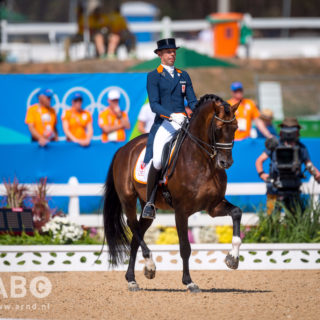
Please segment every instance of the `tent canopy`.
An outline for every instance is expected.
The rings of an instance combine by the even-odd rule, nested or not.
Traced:
[[[175,65],[179,68],[183,69],[187,68],[208,67],[236,67],[236,65],[226,61],[220,59],[212,58],[206,55],[201,54],[193,50],[192,50],[183,47],[176,51],[177,53]],[[146,71],[154,69],[160,64],[160,59],[158,56],[157,58],[147,61],[138,64],[129,68],[128,67],[128,71]]]

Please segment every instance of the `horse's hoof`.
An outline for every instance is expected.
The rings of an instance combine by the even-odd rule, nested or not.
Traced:
[[[231,269],[237,269],[239,264],[239,257],[236,258],[232,256],[232,255],[228,253],[225,259],[225,262],[228,268],[229,267]]]
[[[156,270],[154,269],[150,269],[145,266],[144,269],[144,274],[147,279],[151,279],[155,278],[156,272]]]
[[[191,283],[187,285],[187,290],[192,293],[197,293],[201,292],[201,290],[197,285],[192,282]]]
[[[132,281],[128,283],[128,287],[129,291],[135,292],[140,290],[139,286],[138,285],[135,281]]]

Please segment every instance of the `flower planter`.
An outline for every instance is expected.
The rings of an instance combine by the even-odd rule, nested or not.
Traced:
[[[0,234],[9,233],[17,235],[21,235],[22,231],[29,235],[33,235],[34,233],[33,217],[31,209],[19,208],[0,208]]]

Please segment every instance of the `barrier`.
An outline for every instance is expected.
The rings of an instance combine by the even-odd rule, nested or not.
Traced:
[[[81,225],[92,226],[103,226],[102,215],[96,214],[80,214],[80,205],[79,196],[102,196],[103,192],[103,184],[79,183],[76,177],[70,177],[68,184],[48,184],[48,196],[65,196],[69,197],[68,216],[70,220]],[[226,194],[227,196],[244,195],[264,195],[266,192],[266,187],[265,183],[228,183]],[[196,227],[208,225],[232,225],[231,217],[218,217],[213,220],[210,216],[198,214],[199,215],[194,215],[189,218],[189,227]],[[312,176],[309,181],[304,183],[302,189],[304,194],[310,194],[311,189],[316,203],[320,194],[320,185],[315,182]],[[175,225],[174,215],[160,214],[155,221],[155,225],[171,226]],[[255,214],[250,214],[245,216],[242,220],[242,225],[253,225],[257,222],[257,218]],[[31,192],[36,188],[36,184],[25,184]],[[3,184],[0,184],[0,194],[5,194],[5,188]]]
[[[111,270],[108,261],[108,252],[106,246],[99,258],[99,253],[101,249],[101,245],[66,245],[56,246],[40,245],[38,246],[0,246],[0,272],[59,271],[106,271]],[[240,249],[240,257],[239,270],[277,270],[300,269],[320,269],[320,244],[314,244],[304,243],[302,244],[243,244]],[[224,262],[227,251],[231,249],[231,244],[198,244],[192,246],[192,253],[189,261],[191,270],[228,270]],[[179,245],[150,245],[149,247],[152,252],[158,270],[182,270],[182,262],[179,251]],[[143,270],[144,266],[144,260],[140,249],[137,256],[136,270]],[[127,261],[126,264],[120,266],[114,270],[123,271],[127,269]]]

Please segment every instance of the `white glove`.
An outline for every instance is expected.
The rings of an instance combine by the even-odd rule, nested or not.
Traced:
[[[181,127],[186,117],[186,115],[182,113],[172,113],[170,116],[170,120],[180,125]]]

